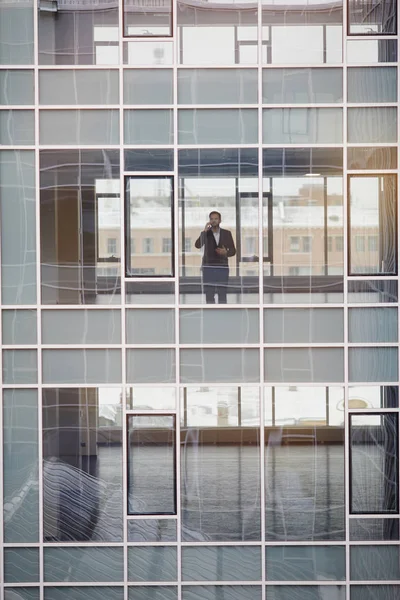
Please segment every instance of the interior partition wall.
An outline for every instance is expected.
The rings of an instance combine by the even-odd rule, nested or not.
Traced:
[[[400,592],[398,206],[399,138],[398,13],[396,0],[244,1],[138,0],[3,0],[0,4],[0,227],[1,309],[0,514],[0,600],[397,600]],[[205,234],[228,255],[207,280]],[[222,216],[219,239],[203,232],[214,210]]]

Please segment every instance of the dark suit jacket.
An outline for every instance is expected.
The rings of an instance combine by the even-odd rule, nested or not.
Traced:
[[[228,266],[228,257],[233,257],[236,253],[236,251],[231,231],[220,228],[220,238],[218,246],[217,245],[211,228],[207,232],[203,231],[195,243],[195,247],[199,249],[204,246],[204,253],[202,263],[203,266]],[[217,246],[220,248],[225,247],[227,251],[227,256],[221,256],[216,253]]]

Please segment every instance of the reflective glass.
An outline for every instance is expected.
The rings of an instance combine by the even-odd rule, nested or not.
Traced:
[[[309,68],[301,69],[263,69],[263,103],[268,104],[302,104],[342,102],[342,92],[343,78],[342,69],[334,68],[325,69],[321,68],[315,69]]]
[[[263,143],[270,144],[315,144],[342,143],[343,130],[342,123],[342,109],[338,108],[272,108],[263,110]]]
[[[93,384],[100,383],[120,383],[122,374],[121,363],[121,351],[116,349],[51,349],[53,350],[42,350],[43,383],[63,383],[82,384],[89,383]]]
[[[393,545],[389,546],[379,545],[380,546],[366,545],[361,546],[351,546],[350,551],[350,572],[352,580],[385,580],[387,581],[400,579],[400,546]]]
[[[340,406],[344,391],[340,388],[305,388],[293,386],[287,388],[267,388],[265,446],[266,539],[287,541],[328,540],[343,540],[345,533],[344,448],[344,411]]]
[[[16,588],[8,587],[4,589],[4,600],[39,600],[40,595],[39,594],[39,587],[18,587]]]
[[[29,105],[34,103],[34,72],[31,70],[0,70],[0,105]],[[2,13],[0,8],[0,16]],[[1,55],[1,48],[0,50],[0,57]]]
[[[398,596],[400,592],[400,586],[392,585],[352,585],[350,588],[350,600],[397,600]]]
[[[172,542],[177,541],[177,521],[174,519],[139,519],[137,520],[129,520],[127,526],[128,534],[128,542]]]
[[[123,17],[124,27],[124,36],[127,37],[159,37],[172,35],[172,0],[167,1],[162,5],[162,9],[150,0],[145,0],[138,6],[133,5],[126,1],[123,4],[124,13]]]
[[[259,342],[259,314],[257,310],[241,309],[220,310],[218,309],[189,309],[180,311],[180,342],[184,344],[246,344]]]
[[[174,162],[173,149],[158,149],[129,149],[124,151],[125,171],[129,172],[142,171],[174,171]]]
[[[217,304],[234,303],[254,303],[258,300],[260,250],[258,246],[258,162],[256,149],[232,149],[183,150],[179,152],[179,169],[180,183],[179,187],[180,291],[181,302],[187,304],[198,303]],[[210,221],[210,214],[216,210],[221,216],[220,224],[215,223],[215,232],[204,230]],[[226,256],[217,253],[218,245],[227,249]],[[214,212],[214,218],[219,216]]]
[[[150,387],[146,386],[144,387],[136,386],[134,387],[129,387],[126,391],[126,395],[127,409],[150,411],[155,410],[176,410],[176,391],[174,387]]]
[[[175,314],[173,310],[167,309],[137,309],[126,311],[126,340],[128,344],[175,344]]]
[[[117,70],[93,70],[85,69],[83,70],[41,70],[39,73],[39,102],[43,105],[87,105],[119,104],[119,74]]]
[[[172,305],[175,301],[175,281],[159,281],[155,278],[152,282],[148,279],[143,281],[126,281],[125,283],[126,305],[146,305],[150,304],[154,305]],[[144,266],[144,271],[138,273],[138,275],[143,274],[144,276],[147,270]]]
[[[343,349],[339,348],[266,348],[264,352],[265,381],[276,382],[342,382],[344,379],[344,356]]]
[[[60,582],[65,581],[68,576],[68,582],[117,582],[123,580],[123,548],[117,548],[96,547],[56,548],[48,547],[44,549],[44,581],[49,582]]]
[[[350,176],[349,183],[350,206],[349,217],[349,271],[351,275],[364,274],[397,274],[397,252],[396,245],[397,227],[396,223],[397,217],[397,179],[395,175],[369,175],[367,176]]]
[[[167,145],[173,143],[173,114],[172,110],[163,109],[147,110],[124,110],[124,138],[125,144],[142,145]]]
[[[397,101],[397,67],[354,67],[347,70],[347,84],[348,102],[355,103],[388,103]]]
[[[128,416],[128,514],[135,515],[168,514],[176,514],[176,469],[175,462],[176,432],[175,417],[171,415],[149,415]]]
[[[379,348],[349,348],[349,380],[352,382],[396,382],[398,379],[398,349],[393,347],[387,348],[377,347]]]
[[[398,312],[396,308],[374,308],[350,308],[348,312],[349,334],[349,342],[396,342],[398,339]]]
[[[182,600],[261,600],[261,586],[242,586],[244,585],[232,586],[227,585],[219,586],[209,586],[182,586]]]
[[[397,147],[368,147],[364,148],[360,147],[349,147],[347,153],[348,170],[372,170],[397,169]]]
[[[391,280],[350,280],[348,283],[348,302],[372,304],[387,303],[396,303],[398,300],[398,285],[397,281]]]
[[[41,256],[42,304],[103,304],[118,303],[120,299],[120,225],[119,152],[108,150],[56,150],[40,152],[40,184]]]
[[[320,309],[298,309],[294,308],[276,309],[264,309],[264,341],[268,343],[339,343],[344,341],[343,311],[340,309],[324,308]]]
[[[124,43],[124,64],[139,66],[149,66],[170,65],[173,63],[173,46],[172,42],[166,41],[160,41],[156,39],[149,41],[130,41]]]
[[[177,587],[173,586],[167,586],[148,586],[144,587],[136,586],[132,586],[128,588],[128,596],[129,600],[178,600],[178,594]]]
[[[39,456],[38,443],[38,411],[37,390],[3,390],[3,472],[4,500],[3,511],[4,543],[26,543],[39,541],[39,500],[38,467]]]
[[[44,590],[44,600],[104,600],[105,597],[108,600],[124,600],[124,590],[123,586],[119,587],[113,587],[103,586],[95,587],[91,586],[79,587],[71,587],[67,586],[61,587],[54,587],[46,586]]]
[[[349,13],[348,18],[349,22],[348,27],[349,34],[360,35],[380,35],[395,34],[397,30],[397,0],[385,0],[381,1],[373,0],[348,0]]]
[[[100,542],[122,541],[122,417],[121,390],[117,388],[57,388],[43,390],[43,533],[45,542],[81,542],[85,541]],[[84,561],[80,567],[81,558],[89,548],[83,548],[81,553],[75,548],[77,569],[85,568]],[[62,560],[59,567],[64,570],[65,564]],[[61,575],[59,581],[64,581],[66,577]],[[107,563],[107,552],[103,554]],[[65,549],[66,554],[71,550]]]
[[[171,383],[175,382],[176,378],[175,353],[175,349],[161,349],[154,348],[150,349],[128,349],[126,354],[127,372],[127,383]]]
[[[180,109],[178,113],[178,142],[185,145],[194,144],[253,144],[258,142],[258,118],[256,110],[248,109]]]
[[[348,141],[351,143],[396,143],[397,139],[397,108],[391,107],[362,107],[358,108],[348,108],[347,114],[348,122]]]
[[[247,0],[240,2],[233,0],[229,6],[222,0],[217,0],[211,4],[191,5],[183,0],[177,0],[177,18],[179,46],[179,60],[181,64],[190,65],[212,65],[257,64],[257,25],[258,17],[257,2],[253,0]]]
[[[397,386],[349,386],[349,393],[348,406],[349,410],[379,408],[397,408],[399,405],[399,390]]]
[[[2,315],[2,340],[5,345],[18,345],[37,344],[37,313],[33,310],[3,310]]]
[[[393,413],[385,414],[377,414],[350,415],[350,512],[363,514],[372,513],[396,513],[399,508],[398,446],[398,415]],[[367,576],[360,579],[371,579]]]
[[[177,550],[173,547],[159,547],[132,547],[128,549],[128,577],[129,581],[159,581],[168,582],[177,580]]]
[[[300,3],[295,0],[287,0],[277,3],[273,0],[262,0],[262,18],[263,62],[275,64],[329,64],[340,63],[342,59],[342,29],[343,11],[342,2],[332,3],[328,0],[323,0],[316,3]]]
[[[299,586],[295,585],[287,586],[269,586],[266,587],[266,600],[325,600],[329,598],[329,600],[345,600],[346,596],[346,589],[344,585],[326,586]]]
[[[42,344],[104,344],[106,345],[121,343],[121,315],[120,311],[114,310],[83,310],[45,310],[41,312],[42,320]]]
[[[375,518],[368,518],[364,519],[360,518],[358,519],[350,519],[349,524],[349,528],[350,540],[357,541],[400,541],[399,519]]]
[[[173,71],[168,69],[154,69],[148,70],[141,69],[135,70],[125,69],[123,73],[124,89],[124,104],[139,105],[143,104],[150,105],[163,105],[172,104],[173,100]]]
[[[397,62],[398,51],[397,50],[397,40],[389,39],[362,39],[360,40],[347,40],[347,60],[348,64],[371,64],[393,62]]]
[[[118,64],[119,60],[118,43],[119,36],[118,17],[118,7],[114,5],[88,5],[84,11],[79,4],[63,3],[57,4],[57,10],[53,11],[41,6],[39,12],[39,63],[47,65],[67,65]]]
[[[101,109],[95,110],[41,110],[39,116],[40,143],[44,145],[110,145],[119,144],[119,111],[110,109],[106,110]]]
[[[320,580],[324,581],[339,580],[344,580],[346,571],[345,560],[345,546],[275,546],[277,547],[266,547],[266,572],[267,580],[274,581],[302,581],[300,580],[309,581]]]
[[[32,64],[34,61],[34,4],[33,0],[26,0],[22,3],[17,0],[10,0],[7,2],[3,2],[0,8],[0,64],[10,64],[17,65]]]
[[[259,354],[258,349],[243,349],[230,348],[226,349],[181,349],[180,354],[180,374],[182,383],[198,383],[202,382],[219,383],[241,382],[248,383],[259,381]]]
[[[257,104],[257,70],[253,69],[178,69],[178,102],[181,104]],[[223,85],[219,84],[223,81]]]
[[[0,110],[0,145],[9,146],[34,145],[34,132],[35,128],[34,119],[34,111],[30,110]]]
[[[240,395],[232,389],[203,387],[189,388],[183,391],[181,418],[181,496],[182,540],[187,541],[256,541],[261,539],[260,522],[260,467],[259,426],[259,394],[257,388],[242,388]],[[242,404],[242,394],[246,399]],[[230,599],[237,596],[226,596]]]
[[[3,350],[2,356],[3,362],[3,382],[6,384],[28,384],[37,383],[37,350]]]
[[[203,547],[182,547],[182,581],[256,581],[261,579],[261,548],[248,546],[231,546],[227,547],[221,546],[208,546]]]
[[[131,176],[126,179],[126,216],[125,221],[126,243],[126,277],[142,276],[146,277],[157,276],[174,276],[174,241],[173,218],[173,178],[169,176],[144,177],[138,176]]]

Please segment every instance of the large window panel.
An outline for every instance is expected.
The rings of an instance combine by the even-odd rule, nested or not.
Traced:
[[[344,379],[344,356],[342,348],[266,348],[264,353],[265,369],[265,381],[278,382],[342,382]]]
[[[379,170],[391,169],[395,170],[397,167],[397,147],[392,146],[382,147],[373,147],[348,147],[347,158],[348,170]]]
[[[256,541],[261,539],[260,522],[260,457],[259,434],[259,393],[257,388],[241,388],[240,392],[224,387],[203,387],[187,387],[183,391],[181,418],[181,484],[182,540],[187,541]],[[230,570],[234,567],[226,564],[225,568]],[[184,570],[189,575],[187,563]],[[241,401],[247,396],[246,403]],[[234,555],[239,560],[237,551]],[[236,598],[230,594],[228,598]]]
[[[394,413],[384,414],[375,413],[362,415],[350,414],[349,418],[350,436],[350,512],[354,514],[374,514],[397,513],[399,509],[398,438],[398,415]]]
[[[254,382],[259,380],[259,354],[258,349],[242,349],[238,348],[218,349],[199,349],[181,349],[180,354],[180,366],[181,382],[186,383],[199,383],[204,382],[227,383],[235,382],[244,383]]]
[[[239,585],[233,586],[226,585],[220,586],[211,585],[209,586],[182,586],[182,600],[261,600],[262,596],[261,586],[254,585],[252,586]]]
[[[44,145],[93,145],[98,146],[114,145],[119,143],[119,111],[114,109],[82,110],[60,110],[41,110],[39,115],[40,143]]]
[[[156,276],[172,277],[174,273],[174,236],[173,213],[173,176],[157,176],[137,177],[131,176],[126,178],[126,210],[125,225],[126,247],[126,277],[132,277],[143,276],[147,277]]]
[[[349,386],[349,393],[348,406],[350,410],[363,409],[397,408],[399,407],[399,390],[398,386],[388,386],[371,385],[367,386]]]
[[[265,442],[266,530],[266,539],[288,541],[343,540],[345,533],[344,446],[344,431],[343,388],[339,387],[275,387],[266,389]],[[297,557],[299,570],[301,566],[300,551],[294,555],[290,554],[292,561]]]
[[[34,103],[34,72],[31,70],[0,70],[0,105],[29,105]]]
[[[39,582],[39,548],[4,548],[4,583],[16,583]]]
[[[348,303],[354,303],[376,304],[385,303],[397,303],[398,299],[398,282],[395,280],[387,280],[383,279],[379,280],[371,280],[355,279],[348,281]]]
[[[119,152],[107,150],[60,150],[56,151],[40,151],[40,182],[41,254],[42,304],[107,304],[120,301],[120,227]]]
[[[125,69],[123,73],[124,95],[124,104],[137,105],[168,105],[173,103],[173,71],[169,69],[156,69],[154,68],[150,70],[140,69],[131,70]]]
[[[217,0],[210,5],[192,6],[183,0],[179,0],[177,4],[177,16],[179,48],[179,59],[181,64],[190,65],[212,65],[257,64],[257,25],[258,17],[257,2],[250,0],[240,3],[233,2],[228,8],[224,0]]]
[[[398,351],[397,347],[376,347],[378,348],[371,347],[363,348],[349,348],[349,380],[352,382],[396,382],[398,378]]]
[[[173,65],[173,41],[168,41],[160,40],[154,37],[151,41],[147,40],[143,41],[131,41],[123,43],[123,58],[124,64],[138,66],[152,66],[156,67],[162,65]]]
[[[71,548],[65,547],[54,548],[50,547],[46,547],[44,551],[44,581],[49,582],[59,582],[64,581],[67,577],[69,582],[120,582],[123,578],[123,549],[116,547],[79,547]]]
[[[129,0],[124,0],[123,5],[124,37],[167,37],[172,36],[172,29],[173,25],[172,20],[173,5],[172,0],[168,0],[160,6],[154,3],[150,0],[144,0],[139,7],[129,2]]]
[[[172,515],[176,514],[176,431],[175,416],[171,415],[160,416],[149,414],[145,415],[129,416],[127,422],[128,430],[128,514],[137,515],[167,514]]]
[[[373,580],[385,580],[387,581],[400,579],[400,545],[394,545],[388,546],[382,545],[365,545],[361,546],[352,546],[350,550],[350,571],[352,580],[366,581]]]
[[[181,104],[257,104],[257,70],[253,69],[179,69],[178,74],[178,102]]]
[[[350,541],[367,541],[371,542],[378,541],[400,541],[400,533],[399,528],[400,522],[398,518],[364,518],[351,518],[349,524]]]
[[[341,143],[343,134],[342,127],[342,109],[338,108],[272,108],[263,110],[263,142],[267,144],[313,144]]]
[[[397,41],[396,39],[358,39],[354,40],[350,39],[347,42],[347,64],[372,64],[387,63],[391,62],[396,63],[398,54]]]
[[[348,0],[348,35],[385,35],[396,34],[397,30],[397,0],[365,0],[361,1],[355,0]]]
[[[2,310],[2,336],[3,344],[8,345],[18,345],[37,344],[37,313],[33,310]]]
[[[35,192],[34,153],[29,151],[1,151],[0,155],[1,231],[1,271],[2,303],[11,305],[36,304],[36,237]]]
[[[22,146],[27,145],[32,146],[34,142],[35,123],[34,122],[34,110],[0,110],[0,146]]]
[[[342,101],[342,69],[334,68],[326,69],[322,68],[315,69],[309,68],[307,69],[263,69],[263,103],[270,104],[302,104],[325,103],[333,103]]]
[[[268,343],[339,343],[344,341],[343,311],[340,309],[306,309],[287,308],[283,309],[266,309],[264,312],[264,340]]]
[[[66,383],[73,384],[119,383],[122,377],[121,360],[121,351],[117,349],[51,349],[42,351],[43,379],[43,383],[56,384]]]
[[[27,543],[39,541],[39,506],[38,473],[39,452],[38,445],[38,402],[36,390],[22,389],[8,389],[3,392],[3,491],[4,495],[3,514],[4,543]]]
[[[223,311],[216,309],[205,310],[199,309],[189,309],[180,311],[180,342],[186,344],[228,344],[259,343],[259,314],[257,310],[237,309]]]
[[[121,390],[117,388],[56,388],[43,390],[43,539],[48,542],[122,542],[122,418]],[[79,554],[74,567],[81,569]],[[65,576],[58,580],[64,581]]]
[[[126,310],[126,340],[128,344],[175,344],[175,311],[168,309],[145,309]]]
[[[123,586],[114,587],[104,586],[86,586],[82,587],[76,586],[70,586],[56,587],[46,586],[44,593],[44,600],[82,600],[83,597],[86,600],[104,600],[104,596],[106,596],[108,600],[124,600],[124,590]],[[10,600],[14,600],[11,597]]]
[[[42,344],[60,344],[121,344],[121,315],[120,311],[114,310],[46,310],[42,311]]]
[[[182,550],[182,581],[257,581],[261,579],[261,550],[259,547],[233,546],[226,547],[222,546],[208,546],[203,547],[184,547]]]
[[[178,138],[179,144],[255,144],[258,140],[258,118],[256,110],[248,109],[180,109],[178,113]]]
[[[346,571],[345,562],[345,546],[276,546],[266,548],[266,567],[267,579],[270,581],[309,581],[320,580],[325,581],[344,580]]]
[[[277,4],[274,0],[262,0],[262,22],[263,26],[262,41],[263,62],[275,64],[336,64],[341,62],[342,56],[342,29],[343,11],[342,2],[333,4],[328,0],[323,0],[317,3],[304,3],[300,6],[295,0],[287,0],[286,2]]]
[[[79,5],[64,4],[60,3],[55,11],[49,10],[44,7],[40,6],[38,23],[39,29],[39,63],[47,65],[91,65],[96,64],[105,65],[118,64],[119,58],[118,39],[119,41],[118,10],[117,5],[109,6],[89,6],[83,11]]]
[[[373,307],[369,308],[350,308],[348,316],[349,326],[349,342],[365,342],[369,343],[380,342],[398,342],[398,313],[397,308],[384,308]]]
[[[397,67],[354,67],[347,70],[348,102],[353,103],[388,103],[397,101]]]
[[[127,369],[127,383],[174,383],[176,379],[175,350],[170,348],[163,349],[159,348],[153,348],[149,349],[128,349],[126,357]]]
[[[2,363],[3,381],[6,384],[32,384],[37,383],[37,350],[25,350],[19,349],[17,350],[3,350],[2,357],[3,365]]]
[[[0,64],[15,65],[20,65],[32,64],[34,60],[34,4],[33,0],[25,0],[23,3],[16,0],[2,3],[0,10]]]
[[[349,176],[349,199],[350,203],[349,218],[349,271],[350,275],[365,274],[392,275],[397,274],[397,180],[395,175],[370,175],[366,176]]]
[[[119,100],[119,74],[117,70],[94,70],[85,69],[81,70],[41,70],[39,73],[39,102],[43,105],[75,105],[93,105],[118,104]]]
[[[360,107],[358,108],[348,108],[347,114],[348,116],[348,142],[353,143],[397,143],[397,108],[393,107]]]
[[[173,143],[173,111],[168,109],[157,109],[151,110],[142,109],[138,110],[124,110],[124,140],[125,144],[142,145],[168,145]]]
[[[333,586],[321,585],[304,585],[306,586],[292,585],[288,586],[282,585],[277,586],[271,585],[266,586],[266,600],[296,600],[300,598],[303,600],[324,600],[333,595],[334,600],[346,600],[346,589],[345,585],[337,585]]]

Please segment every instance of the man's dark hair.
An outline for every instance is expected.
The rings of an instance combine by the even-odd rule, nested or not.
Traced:
[[[211,215],[215,214],[218,215],[219,219],[222,220],[221,212],[220,214],[218,211],[214,211],[214,210],[209,213],[209,218],[211,218]]]

